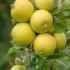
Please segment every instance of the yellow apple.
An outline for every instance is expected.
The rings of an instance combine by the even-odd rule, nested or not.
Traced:
[[[15,65],[9,70],[24,70],[24,67],[19,65]]]
[[[35,37],[35,33],[32,29],[30,25],[27,23],[20,23],[16,25],[15,25],[13,29],[12,30],[11,34],[13,39],[14,39],[14,42],[18,45],[27,46],[33,41]]]
[[[63,33],[54,33],[54,37],[56,41],[56,47],[57,49],[61,49],[65,48],[67,40],[65,34]]]
[[[55,38],[51,35],[47,33],[43,34],[40,34],[35,38],[34,43],[34,48],[35,54],[39,55],[42,54],[46,56],[49,56],[55,52],[56,46],[56,42]]]
[[[38,9],[45,10],[49,10],[53,8],[54,4],[54,0],[35,0],[35,3]]]
[[[29,21],[30,18],[34,11],[34,8],[32,4],[29,0],[15,0],[15,1],[11,9],[11,14],[12,18],[18,22],[25,22]]]
[[[30,22],[32,28],[35,32],[39,33],[52,32],[54,31],[53,20],[53,18],[51,14],[50,13],[50,12],[43,10],[38,10],[34,13],[33,14],[31,17]]]

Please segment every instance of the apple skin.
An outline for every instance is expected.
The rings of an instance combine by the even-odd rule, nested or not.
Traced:
[[[53,21],[53,17],[52,16],[48,11],[44,10],[39,10],[35,11],[31,17],[30,22],[32,28],[35,32],[39,33],[52,32],[54,31]]]
[[[54,0],[35,0],[36,7],[41,10],[51,10],[53,8],[54,4]]]
[[[36,55],[38,55],[42,54],[46,56],[47,57],[51,55],[55,52],[56,46],[56,42],[55,38],[51,35],[47,33],[43,33],[45,34],[40,34],[35,38],[34,43],[34,50]]]
[[[32,29],[29,23],[18,23],[18,24],[14,26],[12,30],[11,35],[14,41],[17,45],[23,46],[27,46],[33,41],[35,37],[35,33]]]
[[[67,39],[64,33],[54,33],[54,37],[56,41],[56,49],[64,49],[66,45],[67,41]]]
[[[24,67],[19,65],[15,65],[9,70],[24,70]]]
[[[32,14],[33,14],[34,10],[33,4],[28,0],[15,0],[14,4],[12,6],[11,11],[11,15],[14,20],[18,22],[25,22],[29,21]]]

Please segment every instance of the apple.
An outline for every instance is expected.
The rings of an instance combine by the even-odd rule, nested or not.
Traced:
[[[13,27],[11,34],[14,41],[17,45],[23,46],[27,46],[33,41],[35,37],[35,33],[32,29],[29,23],[19,23]]]
[[[56,41],[54,37],[48,33],[43,33],[45,34],[40,34],[35,38],[34,43],[34,50],[36,55],[38,55],[42,54],[46,56],[47,57],[51,55],[55,52],[56,46]]]
[[[45,10],[38,10],[36,11],[35,11],[31,17],[30,22],[32,28],[35,32],[39,33],[52,32],[54,31],[53,20],[53,18],[51,14],[49,14],[51,13]]]
[[[19,65],[15,65],[9,70],[24,70],[24,67]]]
[[[54,0],[35,0],[35,4],[38,9],[43,10],[51,10],[53,8],[54,4]]]
[[[11,15],[14,20],[18,22],[25,22],[29,21],[30,18],[34,11],[34,8],[32,3],[28,0],[15,0],[15,1],[11,9]]]
[[[66,45],[67,41],[66,35],[63,33],[54,33],[54,37],[56,41],[56,48],[59,49],[64,49]]]

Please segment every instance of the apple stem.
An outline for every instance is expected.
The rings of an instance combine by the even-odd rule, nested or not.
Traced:
[[[43,28],[47,28],[48,25],[46,23],[43,27]]]

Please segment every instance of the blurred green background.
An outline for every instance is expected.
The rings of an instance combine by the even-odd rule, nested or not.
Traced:
[[[10,66],[9,61],[7,55],[8,49],[12,46],[10,42],[10,37],[11,39],[10,35],[11,29],[13,25],[12,24],[10,12],[11,4],[12,4],[14,0],[0,0],[0,70],[8,70]]]

